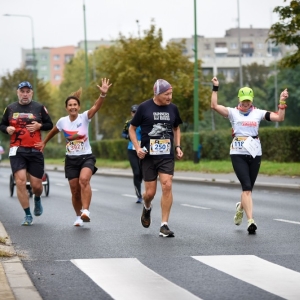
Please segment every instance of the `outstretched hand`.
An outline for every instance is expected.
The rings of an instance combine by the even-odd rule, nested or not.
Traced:
[[[109,89],[112,84],[113,83],[109,84],[109,79],[104,78],[104,80],[102,77],[102,82],[101,86],[97,85],[97,86],[101,92],[103,94],[107,94],[107,93]]]

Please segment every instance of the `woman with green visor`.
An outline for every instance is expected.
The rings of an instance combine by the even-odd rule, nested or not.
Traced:
[[[239,225],[242,223],[244,211],[247,217],[248,221],[247,231],[251,234],[255,233],[257,229],[257,225],[253,218],[253,211],[252,190],[260,168],[262,151],[260,140],[258,134],[260,122],[264,120],[275,122],[280,122],[284,120],[286,106],[286,100],[288,96],[287,88],[281,93],[277,113],[259,109],[253,106],[254,93],[252,89],[248,87],[241,88],[238,93],[239,104],[236,108],[227,107],[218,104],[218,100],[217,96],[219,85],[219,80],[215,77],[212,79],[213,85],[211,100],[211,108],[224,117],[228,118],[231,123],[233,139],[230,148],[230,155],[234,171],[241,184],[242,188],[241,201],[236,204],[236,212],[234,218],[235,225]]]

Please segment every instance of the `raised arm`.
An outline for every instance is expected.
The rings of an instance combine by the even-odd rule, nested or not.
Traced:
[[[270,120],[274,122],[280,122],[284,120],[285,114],[285,110],[287,106],[286,104],[286,100],[288,97],[288,92],[286,88],[280,95],[280,98],[278,108],[279,108],[278,113],[272,112],[270,112]]]
[[[100,91],[100,93],[99,97],[91,108],[89,109],[88,114],[88,118],[91,119],[97,112],[101,107],[109,89],[112,84],[109,84],[109,79],[104,78],[104,80],[102,77],[102,84],[101,86],[97,85]]]
[[[218,79],[215,77],[214,76],[212,80],[213,84],[213,87],[211,99],[211,108],[220,114],[225,117],[228,117],[228,110],[225,106],[221,105],[218,104],[218,100],[217,95],[218,91],[219,83]]]

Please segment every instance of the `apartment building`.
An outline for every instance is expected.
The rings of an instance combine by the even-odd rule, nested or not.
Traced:
[[[69,62],[74,56],[76,52],[76,46],[63,46],[61,47],[51,48],[45,47],[41,49],[35,49],[35,62],[33,60],[33,54],[31,49],[22,49],[22,65],[26,68],[33,70],[33,67],[35,63],[35,69],[38,78],[45,81],[49,81],[52,85],[56,86],[60,85],[63,79],[63,75],[65,64]]]
[[[253,63],[269,66],[273,64],[277,58],[279,59],[296,49],[288,46],[282,45],[275,46],[272,42],[268,41],[268,28],[251,28],[233,28],[226,30],[225,37],[210,38],[202,36],[197,36],[197,41],[198,59],[202,61],[202,69],[204,74],[212,73],[214,75],[222,73],[229,81],[233,79],[235,75],[239,72],[240,60],[239,52],[241,55],[241,65],[249,65]],[[178,42],[185,40],[185,46],[184,54],[190,57],[190,61],[194,61],[194,35],[190,38],[181,38],[171,39],[170,42]]]
[[[75,56],[78,51],[85,51],[85,41],[80,41],[77,46],[48,47],[46,47],[39,49],[35,49],[35,60],[33,60],[33,53],[32,49],[22,49],[22,67],[24,67],[33,70],[35,64],[35,71],[38,78],[43,80],[48,81],[55,86],[59,86],[63,80],[64,69],[66,64]],[[91,40],[87,41],[87,48],[89,53],[100,47],[109,47],[115,42],[104,40],[103,39],[94,41]]]

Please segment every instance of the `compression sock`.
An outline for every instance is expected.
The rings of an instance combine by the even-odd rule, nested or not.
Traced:
[[[30,208],[29,206],[28,208],[24,209],[26,215],[31,215]]]
[[[36,201],[40,201],[41,197],[40,196],[36,196],[35,194],[34,199]]]

